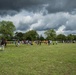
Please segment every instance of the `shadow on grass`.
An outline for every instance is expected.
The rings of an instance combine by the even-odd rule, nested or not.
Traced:
[[[5,51],[1,49],[0,52]]]

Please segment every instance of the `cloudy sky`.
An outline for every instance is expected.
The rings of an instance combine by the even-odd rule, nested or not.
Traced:
[[[65,35],[70,34],[76,34],[76,0],[0,0],[0,21],[4,20],[8,21],[12,21],[16,27],[16,31],[20,31],[25,32],[32,29],[37,30],[39,34],[45,33],[43,32],[49,29],[55,29],[57,34],[67,34]]]

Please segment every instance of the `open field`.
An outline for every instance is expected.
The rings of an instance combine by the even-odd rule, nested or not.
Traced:
[[[20,45],[20,47],[15,47],[15,45],[14,44],[10,45],[7,45],[7,46],[4,51],[0,51],[0,75],[76,75],[76,43],[74,44],[66,44],[50,45],[50,46],[43,44],[41,46],[39,45]]]

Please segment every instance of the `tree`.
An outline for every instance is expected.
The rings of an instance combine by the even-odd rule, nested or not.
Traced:
[[[55,40],[56,38],[56,33],[54,29],[49,29],[51,30],[48,30],[44,33],[47,37],[48,40]]]
[[[24,37],[24,33],[20,32],[16,32],[15,35],[14,39],[15,38],[16,39],[23,40],[24,39],[23,35]]]
[[[2,38],[7,38],[8,39],[12,37],[16,28],[15,28],[14,24],[10,21],[1,21],[0,24],[0,34],[4,37]]]
[[[67,37],[68,41],[72,42],[74,40],[74,36],[71,34],[70,33]]]
[[[76,40],[76,35],[72,35],[74,36],[74,40]]]
[[[45,38],[41,35],[40,34],[39,40],[43,41],[44,39]]]
[[[39,35],[38,34],[35,30],[31,30],[29,31],[24,34],[25,39],[28,40],[36,40]]]
[[[62,41],[62,42],[66,40],[66,36],[64,34],[61,34],[57,35],[57,40]]]

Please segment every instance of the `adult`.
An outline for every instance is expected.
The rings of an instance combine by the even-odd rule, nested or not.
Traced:
[[[3,38],[1,42],[2,50],[4,50],[5,42],[5,40]]]
[[[50,40],[48,40],[48,45],[50,45]]]

